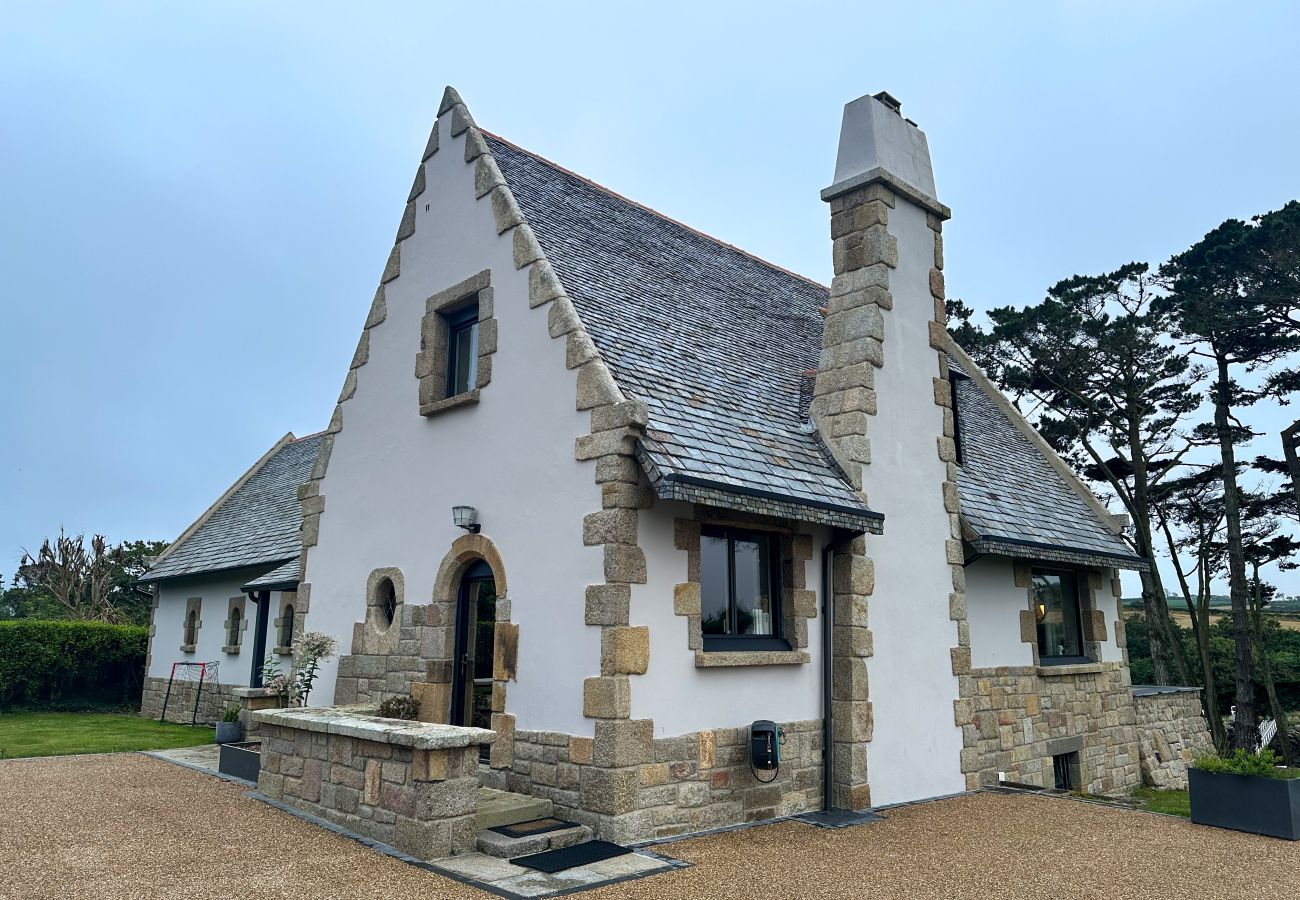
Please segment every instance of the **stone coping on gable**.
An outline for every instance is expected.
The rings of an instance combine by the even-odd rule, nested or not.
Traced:
[[[339,708],[298,708],[260,711],[253,714],[254,720],[262,724],[327,734],[346,736],[388,745],[408,747],[419,750],[446,749],[493,743],[497,734],[491,730],[384,718]]]

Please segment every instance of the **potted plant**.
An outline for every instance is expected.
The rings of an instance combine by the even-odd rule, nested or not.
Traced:
[[[241,711],[239,706],[231,705],[225,709],[220,720],[215,725],[215,739],[217,744],[224,744],[237,742],[241,740],[243,730],[240,718]]]
[[[1300,770],[1283,767],[1277,754],[1266,748],[1256,755],[1240,749],[1227,757],[1212,755],[1198,758],[1189,772],[1191,819],[1195,823],[1300,841]]]

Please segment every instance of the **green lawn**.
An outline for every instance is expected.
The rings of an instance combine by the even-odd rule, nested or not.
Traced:
[[[130,714],[51,712],[20,712],[16,713],[0,713],[0,758],[11,758],[178,748],[211,743],[214,738],[213,728],[206,726],[194,727],[160,722]]]
[[[1134,798],[1143,801],[1146,809],[1150,811],[1186,817],[1190,817],[1190,807],[1189,792],[1185,790],[1158,790],[1151,788],[1143,787],[1138,789],[1133,793]]]

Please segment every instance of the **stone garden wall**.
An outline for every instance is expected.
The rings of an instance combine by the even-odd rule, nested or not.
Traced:
[[[515,731],[512,768],[485,773],[484,782],[489,786],[552,800],[556,814],[592,828],[599,838],[619,842],[642,841],[822,808],[822,736],[820,719],[783,723],[780,773],[771,784],[758,782],[748,763],[748,728],[720,729],[661,739],[652,738],[652,723],[646,719],[598,723],[596,740],[546,732]]]
[[[210,724],[219,720],[227,707],[240,704],[235,692],[241,685],[204,682],[199,700],[197,723]],[[171,695],[167,702],[167,721],[189,724],[194,713],[195,698],[198,691],[198,682],[177,680],[172,683]],[[143,681],[140,715],[146,718],[158,719],[162,712],[168,682],[167,678],[147,677]]]
[[[1053,755],[1078,752],[1080,789],[1099,795],[1124,793],[1140,784],[1137,723],[1126,664],[1115,662],[1057,668],[1046,677],[1038,667],[1008,667],[977,669],[962,677],[961,698],[958,702],[958,720],[963,730],[962,771],[977,775],[981,786],[996,785],[1001,771],[1009,782],[1053,787]]]
[[[474,851],[477,833],[479,745],[493,739],[491,731],[381,719],[332,710],[293,709],[258,712],[252,717],[259,722],[262,753],[258,787],[259,793],[421,859],[431,860]]]
[[[1214,747],[1207,722],[1203,713],[1200,690],[1195,688],[1134,688],[1134,696],[1142,777],[1145,784],[1162,789],[1186,789],[1188,785],[1187,768],[1198,756],[1213,753]]]

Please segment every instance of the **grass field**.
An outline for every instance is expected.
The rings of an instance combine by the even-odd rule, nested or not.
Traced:
[[[1300,618],[1280,615],[1273,615],[1280,627],[1285,630],[1300,631]],[[1184,629],[1190,629],[1191,625],[1190,615],[1185,611],[1171,609],[1170,614],[1175,623]],[[1212,624],[1217,622],[1226,616],[1230,616],[1230,611],[1211,611],[1210,616]]]
[[[211,743],[214,737],[213,728],[205,726],[195,727],[159,722],[126,713],[20,712],[0,714],[0,759],[177,748]]]
[[[1133,795],[1137,799],[1142,800],[1149,811],[1186,817],[1190,817],[1190,807],[1189,792],[1185,790],[1159,790],[1143,787],[1136,790]]]

